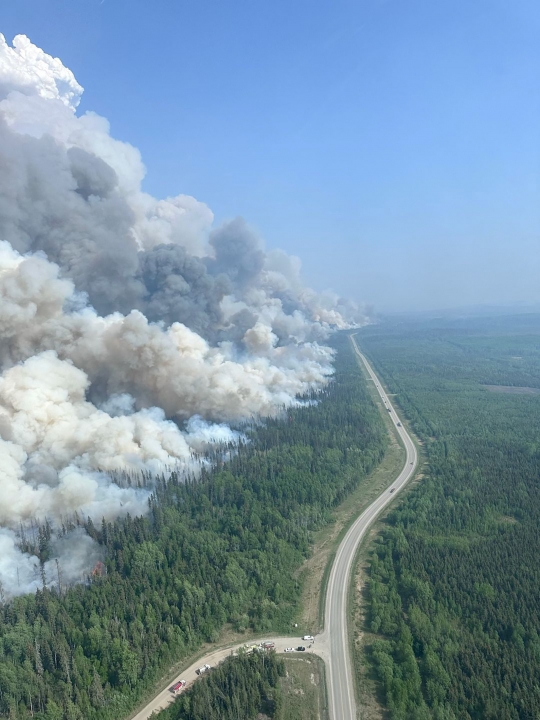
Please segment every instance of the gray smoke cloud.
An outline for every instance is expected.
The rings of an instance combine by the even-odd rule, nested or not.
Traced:
[[[172,244],[162,244],[148,251],[140,253],[140,276],[146,291],[145,301],[140,306],[149,321],[161,321],[168,325],[177,322],[183,323],[202,336],[213,338],[217,329],[223,322],[221,303],[224,297],[232,292],[232,286],[226,274],[213,276],[208,272],[205,264],[198,258],[188,254],[183,246]]]
[[[0,584],[5,598],[36,589],[43,581],[55,585],[59,559],[64,583],[80,581],[100,556],[98,546],[80,530],[56,538],[51,546],[53,557],[41,567],[37,557],[21,549],[16,530],[23,524],[48,521],[54,530],[73,514],[97,521],[146,512],[149,489],[120,486],[116,480],[120,473],[148,478],[173,468],[196,475],[209,449],[237,443],[239,436],[227,423],[272,414],[298,402],[297,396],[325,385],[331,376],[333,353],[323,342],[332,330],[365,322],[363,311],[329,293],[321,295],[303,286],[300,261],[279,250],[267,252],[261,239],[240,217],[214,229],[212,212],[205,204],[185,195],[159,200],[141,191],[145,170],[137,149],[111,137],[107,121],[93,113],[76,114],[82,90],[70,70],[19,35],[11,47],[0,37]]]
[[[99,547],[82,529],[78,528],[55,540],[51,548],[54,559],[46,561],[42,568],[37,557],[27,552],[21,552],[17,544],[17,537],[10,531],[0,527],[0,597],[2,601],[15,595],[33,592],[43,587],[43,578],[49,587],[58,586],[58,580],[63,588],[67,585],[85,580],[89,572],[104,557]],[[62,562],[57,565],[56,560],[60,558]]]

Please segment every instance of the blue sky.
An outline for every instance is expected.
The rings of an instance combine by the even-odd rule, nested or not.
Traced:
[[[113,135],[140,147],[148,172],[144,188],[159,197],[184,192],[208,203],[219,220],[241,215],[258,229],[269,245],[300,255],[308,283],[373,303],[380,310],[429,309],[479,303],[540,303],[540,4],[521,0],[310,0],[12,0],[0,10],[0,30],[9,41],[20,32],[72,69],[85,90],[80,110],[94,110],[110,119]]]

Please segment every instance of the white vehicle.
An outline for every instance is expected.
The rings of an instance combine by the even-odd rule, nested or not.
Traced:
[[[314,641],[314,637],[310,635],[306,635],[302,637],[302,640],[306,641],[310,641],[312,642]]]
[[[197,675],[201,675],[207,672],[211,669],[211,666],[208,664],[206,664],[196,670]]]
[[[284,651],[285,653],[294,652],[294,648],[290,647],[288,647],[284,649]]]

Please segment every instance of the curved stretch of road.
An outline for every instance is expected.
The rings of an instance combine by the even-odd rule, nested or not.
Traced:
[[[309,651],[319,655],[326,663],[327,684],[330,720],[356,720],[357,716],[348,627],[348,591],[352,567],[358,547],[372,523],[411,478],[417,465],[417,450],[411,438],[403,426],[372,368],[351,337],[356,354],[363,363],[383,402],[406,450],[406,459],[404,467],[394,483],[379,496],[353,523],[338,548],[328,581],[325,611],[325,628]],[[215,650],[198,660],[172,681],[142,710],[132,720],[148,720],[154,713],[167,706],[174,698],[169,688],[181,679],[189,685],[197,678],[196,669],[206,664],[215,666],[246,643],[242,643]],[[310,645],[297,638],[286,637],[282,638],[267,638],[274,642],[276,651],[281,653],[289,646]]]
[[[232,654],[242,647],[253,644],[255,641],[228,646],[228,647],[215,650],[205,656],[200,658],[168,684],[147,706],[134,716],[133,720],[147,720],[156,712],[167,707],[176,698],[170,689],[173,685],[181,680],[185,681],[187,686],[191,685],[197,678],[197,669],[207,664],[214,667],[223,661]],[[264,638],[264,640],[268,639],[274,642],[276,652],[281,653],[287,648],[292,646],[296,647],[300,644],[306,647],[309,643],[299,641],[289,637],[281,638]],[[297,655],[301,654],[296,652]]]
[[[348,593],[351,571],[357,549],[370,526],[382,511],[413,476],[417,463],[417,450],[411,438],[402,424],[382,386],[366,358],[359,350],[354,339],[351,338],[356,353],[363,363],[383,402],[406,450],[406,459],[404,467],[394,483],[377,498],[357,519],[352,525],[338,548],[328,582],[325,612],[325,630],[323,634],[328,650],[327,679],[330,720],[356,720],[355,684],[353,679],[348,628]]]

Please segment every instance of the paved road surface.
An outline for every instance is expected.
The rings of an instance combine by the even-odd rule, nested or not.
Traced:
[[[363,363],[381,398],[386,407],[406,450],[406,462],[396,481],[375,500],[352,525],[338,548],[328,582],[325,613],[325,631],[319,635],[311,648],[297,637],[268,638],[275,643],[277,652],[283,652],[286,647],[305,645],[309,651],[319,655],[326,662],[330,720],[356,720],[357,714],[349,642],[347,602],[351,569],[358,546],[370,526],[381,512],[392,500],[413,475],[417,464],[417,452],[414,444],[399,419],[389,399],[364,355],[359,350],[352,337],[356,353]],[[154,712],[167,706],[174,698],[169,688],[181,679],[186,681],[188,686],[197,678],[196,669],[207,663],[213,667],[246,643],[242,643],[213,651],[196,661],[186,671],[179,675],[142,710],[132,720],[148,720]]]
[[[325,628],[321,641],[328,646],[327,679],[330,710],[330,720],[356,720],[357,716],[355,692],[350,654],[347,603],[351,570],[357,548],[370,526],[385,507],[392,501],[399,491],[410,479],[414,473],[417,462],[417,450],[412,440],[400,421],[389,399],[364,355],[359,350],[353,338],[356,353],[362,361],[382,400],[385,405],[406,450],[406,461],[401,473],[388,490],[384,491],[362,514],[352,525],[339,547],[333,564],[328,583],[325,612]]]
[[[184,672],[179,675],[173,680],[142,710],[132,720],[146,720],[151,717],[153,713],[164,708],[174,700],[174,696],[169,688],[180,680],[185,680],[188,688],[197,678],[196,669],[206,664],[214,667],[240,648],[250,644],[257,644],[262,641],[258,640],[251,643],[242,643],[216,650],[201,658],[194,663]],[[309,642],[301,641],[300,638],[283,637],[281,638],[267,638],[275,643],[276,652],[282,652],[289,647],[305,646],[307,651],[323,656],[324,652],[318,640],[309,649]],[[305,655],[301,652],[295,652],[294,655]]]

